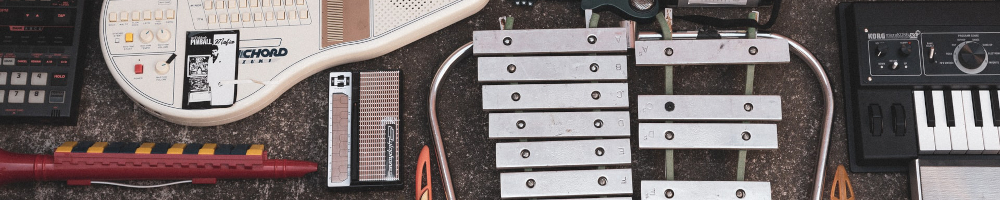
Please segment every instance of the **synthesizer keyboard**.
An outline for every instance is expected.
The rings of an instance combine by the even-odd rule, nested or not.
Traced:
[[[850,170],[856,172],[909,172],[911,199],[982,199],[1000,195],[996,189],[1000,185],[994,178],[1000,176],[1000,73],[1000,17],[994,14],[1000,7],[1000,2],[865,2],[843,3],[838,6],[839,33],[843,73],[845,124],[847,129]]]
[[[374,0],[368,1],[346,0],[105,0],[100,15],[100,43],[105,60],[112,75],[128,96],[152,115],[174,123],[195,126],[210,126],[228,123],[244,118],[262,109],[288,89],[303,79],[319,71],[342,64],[373,58],[385,54],[471,15],[484,7],[488,0]]]
[[[1000,103],[998,93],[1000,82],[1000,16],[992,14],[1000,9],[1000,2],[894,2],[890,3],[846,3],[839,6],[838,13],[842,61],[843,63],[845,112],[852,172],[879,172],[906,171],[916,160],[940,157],[970,159],[1000,159]],[[927,13],[927,8],[934,8],[934,14]]]

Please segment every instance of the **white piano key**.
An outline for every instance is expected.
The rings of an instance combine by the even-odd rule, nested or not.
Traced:
[[[962,97],[962,102],[963,108],[966,133],[968,141],[968,154],[982,154],[984,150],[984,145],[982,129],[983,128],[975,126],[975,123],[973,107],[978,105],[974,105],[972,99],[972,91],[968,90],[961,91]],[[957,127],[960,124],[956,124]]]
[[[1000,131],[993,122],[993,117],[991,104],[992,104],[989,91],[981,90],[979,95],[980,99],[980,107],[982,111],[983,124],[982,128],[984,143],[984,154],[996,154],[1000,153]]]
[[[955,126],[950,128],[951,143],[952,151],[948,154],[966,154],[969,149],[969,144],[968,137],[966,132],[965,125],[966,121],[964,116],[965,108],[963,105],[963,98],[962,91],[956,90],[951,91],[952,101],[952,107],[954,111],[953,116],[955,122]]]
[[[924,91],[918,90],[913,92],[915,110],[914,110],[916,117],[916,127],[918,138],[918,145],[920,154],[930,154],[934,153],[935,149],[934,136],[934,127],[929,127],[926,114],[927,114],[925,106],[926,104],[925,100]]]
[[[951,145],[950,131],[948,126],[947,128],[944,100],[944,92],[939,90],[933,90],[932,93],[932,104],[934,112],[935,118],[934,136],[935,146],[935,154],[949,154],[952,148]]]

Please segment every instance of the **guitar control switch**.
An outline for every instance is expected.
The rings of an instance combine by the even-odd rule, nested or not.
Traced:
[[[883,131],[882,111],[880,106],[876,104],[871,104],[868,108],[869,113],[870,125],[870,132],[871,132],[873,136],[881,136]]]

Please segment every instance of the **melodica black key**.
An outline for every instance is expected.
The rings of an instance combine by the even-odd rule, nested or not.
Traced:
[[[955,127],[955,118],[954,103],[951,90],[945,90],[944,93],[944,101],[946,118],[946,122],[948,127]]]

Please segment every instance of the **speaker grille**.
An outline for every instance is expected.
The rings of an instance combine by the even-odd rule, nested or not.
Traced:
[[[373,35],[377,35],[385,33],[417,19],[458,0],[373,0],[374,13],[373,18],[374,24],[373,31]]]
[[[344,25],[344,4],[343,0],[325,0],[324,9],[325,16],[324,21],[325,41],[343,41],[344,39],[343,35]]]

